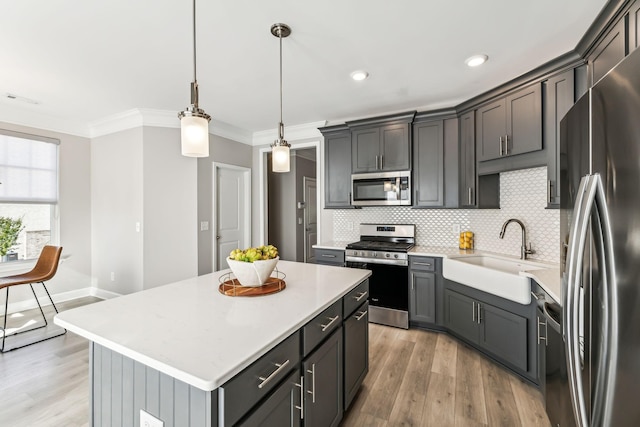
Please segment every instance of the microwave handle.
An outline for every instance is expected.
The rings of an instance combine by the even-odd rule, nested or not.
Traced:
[[[401,189],[400,191],[401,185],[401,179],[402,178],[398,177],[396,179],[396,200],[401,200]]]

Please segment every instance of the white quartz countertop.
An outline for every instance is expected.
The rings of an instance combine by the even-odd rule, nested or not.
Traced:
[[[277,268],[286,274],[286,288],[279,293],[257,297],[231,297],[222,295],[218,289],[219,279],[227,270],[193,278],[62,312],[55,317],[55,323],[77,334],[200,389],[210,391],[219,387],[347,293],[371,274],[369,270],[335,267],[280,261]]]
[[[350,243],[353,243],[353,241],[328,241],[320,243],[319,243],[312,246],[314,248],[322,249],[345,250],[347,245]]]

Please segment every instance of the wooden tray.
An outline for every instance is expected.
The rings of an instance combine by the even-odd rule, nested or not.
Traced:
[[[275,277],[269,277],[266,281],[264,285],[257,287],[250,287],[242,286],[237,279],[230,279],[223,282],[219,285],[219,290],[223,295],[232,296],[260,296],[267,295],[279,292],[285,289],[286,283],[283,279]]]

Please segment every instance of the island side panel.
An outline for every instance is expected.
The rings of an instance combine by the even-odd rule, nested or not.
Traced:
[[[92,397],[91,398],[91,411],[92,425],[97,427],[117,425],[124,427],[134,427],[139,425],[140,409],[144,410],[164,422],[164,427],[212,427],[217,419],[217,391],[204,391],[176,379],[97,344],[92,342],[90,360]]]

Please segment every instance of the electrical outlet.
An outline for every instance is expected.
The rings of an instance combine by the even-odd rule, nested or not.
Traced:
[[[164,427],[164,422],[141,409],[140,412],[140,427]]]
[[[115,281],[115,272],[111,272],[110,275],[110,279],[111,281]]]
[[[200,231],[208,231],[209,229],[209,222],[207,221],[201,221],[200,224]]]
[[[137,233],[138,231],[138,234],[141,230],[141,224],[140,222],[136,222],[135,225],[135,229]]]
[[[452,227],[452,232],[457,235],[459,235],[460,231],[461,231],[460,224],[453,224]]]
[[[346,229],[349,231],[353,231],[353,227],[354,225],[352,221],[347,221],[345,225],[346,225]]]

